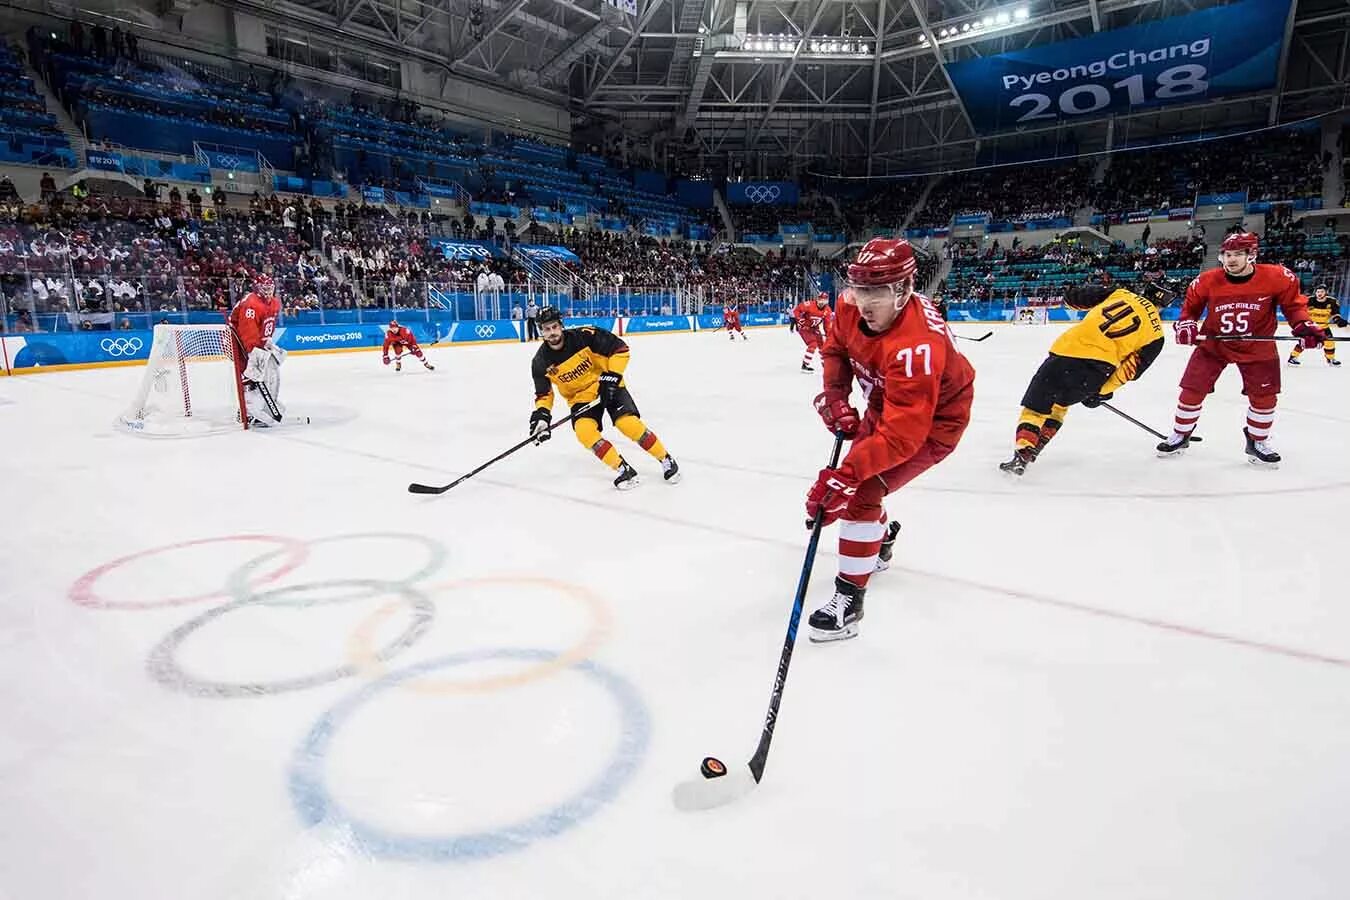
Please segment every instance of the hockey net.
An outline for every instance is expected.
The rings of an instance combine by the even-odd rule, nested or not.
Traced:
[[[243,394],[235,363],[236,344],[228,325],[161,325],[155,327],[147,367],[134,400],[118,419],[119,424],[134,433],[152,436],[182,436],[246,429],[246,417],[241,415]]]
[[[1019,325],[1036,325],[1048,323],[1048,312],[1046,306],[1020,305],[1014,308],[1012,323]]]

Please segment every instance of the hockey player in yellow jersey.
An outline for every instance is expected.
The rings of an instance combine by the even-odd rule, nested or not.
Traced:
[[[602,415],[607,412],[618,430],[661,463],[664,480],[672,484],[679,480],[679,467],[658,438],[639,418],[639,411],[622,377],[630,359],[628,345],[614,333],[599,327],[564,328],[560,312],[555,307],[543,307],[535,317],[543,343],[534,356],[532,370],[535,392],[535,408],[530,417],[530,432],[537,444],[549,439],[555,387],[574,414],[572,425],[578,441],[618,474],[613,483],[621,490],[637,485],[638,473],[601,433]]]
[[[1341,362],[1335,356],[1335,342],[1332,336],[1331,327],[1347,327],[1347,320],[1342,316],[1338,300],[1329,293],[1325,285],[1318,284],[1314,290],[1314,296],[1306,301],[1309,318],[1312,324],[1323,329],[1325,340],[1322,346],[1326,362],[1333,366],[1340,366]],[[1300,357],[1303,352],[1302,344],[1296,344],[1288,359],[1289,365],[1300,365]]]
[[[1060,429],[1069,406],[1080,402],[1089,407],[1097,407],[1128,381],[1137,380],[1159,355],[1164,343],[1160,312],[1176,296],[1172,288],[1160,282],[1143,282],[1137,292],[1119,287],[1084,285],[1067,288],[1064,305],[1087,312],[1082,320],[1058,336],[1024,394],[1012,459],[999,465],[1002,471],[1021,476]]]

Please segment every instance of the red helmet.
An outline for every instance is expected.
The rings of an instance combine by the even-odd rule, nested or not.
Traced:
[[[820,304],[828,305],[829,301],[829,296],[827,292],[822,291],[818,293],[816,300],[819,305]]]
[[[1259,247],[1259,239],[1256,234],[1247,232],[1239,232],[1228,235],[1223,241],[1221,247],[1222,251],[1244,251],[1250,255],[1256,253]]]
[[[275,294],[275,285],[271,276],[266,274],[259,274],[254,281],[254,291],[264,296],[270,296]]]
[[[905,239],[873,238],[866,243],[846,271],[849,285],[861,287],[894,284],[912,276],[917,271],[917,265],[911,245]]]
[[[399,327],[399,321],[395,318],[390,320],[389,327],[391,328],[395,328]]]

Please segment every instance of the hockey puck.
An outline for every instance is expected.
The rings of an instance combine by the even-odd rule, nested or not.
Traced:
[[[702,775],[706,778],[710,779],[723,776],[727,773],[727,769],[724,763],[718,759],[713,757],[707,757],[702,760],[700,770]]]

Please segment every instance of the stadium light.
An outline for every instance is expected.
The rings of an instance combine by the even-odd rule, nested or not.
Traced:
[[[996,24],[1001,25],[1009,24],[1011,17],[1007,12],[999,12],[996,17]]]
[[[1019,22],[1026,21],[1029,17],[1029,10],[1025,7],[1020,7],[1013,12],[1013,19]]]

